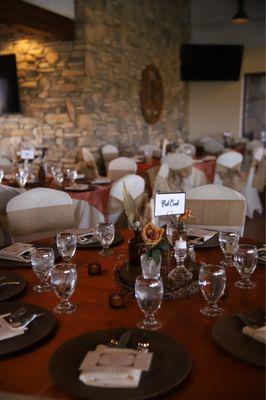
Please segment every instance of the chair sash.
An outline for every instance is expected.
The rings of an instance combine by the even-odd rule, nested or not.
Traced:
[[[115,181],[129,174],[135,174],[135,172],[131,170],[117,169],[109,169],[107,175],[110,180]]]
[[[121,214],[121,215],[116,223],[116,226],[120,228],[128,228],[128,224],[126,215],[124,212],[124,205],[123,200],[121,200],[111,195],[109,198],[108,211],[108,215],[117,214],[117,215]],[[137,196],[134,200],[138,207],[142,202],[145,194],[144,192]]]
[[[241,163],[238,164],[232,168],[226,167],[222,165],[217,164],[216,167],[216,172],[220,177],[222,181],[224,186],[231,188],[238,191],[241,189],[242,183],[242,175],[240,171]]]
[[[148,183],[150,190],[151,193],[154,186],[154,182],[155,184],[156,177],[160,168],[160,165],[158,165],[147,169],[146,171],[148,179]],[[145,180],[145,177],[144,178]]]
[[[99,177],[99,175],[97,167],[95,161],[82,161],[78,163],[77,167],[77,171],[82,174],[84,174],[86,179],[92,180],[98,177]]]
[[[192,210],[194,217],[189,223],[193,225],[219,226],[238,227],[244,227],[245,222],[246,208],[246,203],[244,199],[229,200],[227,199],[223,200],[221,199],[217,200],[209,199],[186,199],[186,206]]]
[[[59,231],[72,228],[76,226],[75,221],[75,205],[57,205],[59,206],[54,206],[34,208],[14,211],[7,213],[8,223],[13,239],[18,240],[33,240],[51,236]]]
[[[176,190],[183,190],[183,186],[184,184],[183,180],[191,175],[193,166],[189,166],[178,170],[169,169],[169,173],[168,182],[170,187]]]

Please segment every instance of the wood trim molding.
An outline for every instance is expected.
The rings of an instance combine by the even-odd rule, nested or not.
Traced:
[[[4,23],[10,25],[15,25],[30,30],[47,34],[51,34],[62,40],[75,40],[75,27],[74,20],[25,2],[21,0],[8,0],[6,1],[0,1],[0,23]]]

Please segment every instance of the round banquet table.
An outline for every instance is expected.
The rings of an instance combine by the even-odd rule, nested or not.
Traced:
[[[115,254],[106,258],[98,255],[96,250],[78,250],[73,259],[77,266],[78,276],[78,283],[71,300],[78,306],[77,311],[70,315],[57,315],[58,327],[56,333],[51,339],[35,350],[6,359],[1,360],[0,367],[0,399],[6,399],[4,392],[36,396],[42,396],[54,399],[71,399],[71,397],[56,386],[48,373],[48,362],[55,350],[65,342],[81,334],[107,328],[125,328],[136,327],[136,323],[142,316],[134,298],[127,294],[125,308],[115,310],[108,307],[108,295],[118,288],[114,278],[113,267],[117,258],[123,249],[127,250],[127,241],[131,235],[131,231],[122,231],[125,241],[122,245],[113,248]],[[212,326],[215,320],[201,315],[198,309],[205,303],[200,293],[182,300],[165,300],[157,314],[163,323],[160,332],[182,343],[187,350],[192,360],[192,369],[188,376],[182,383],[169,393],[162,395],[159,399],[183,399],[187,400],[204,399],[222,400],[227,399],[255,400],[264,399],[264,369],[247,363],[222,350],[213,340],[211,334]],[[264,267],[258,265],[252,277],[257,284],[256,290],[242,290],[234,287],[234,283],[239,277],[236,270],[232,268],[227,268],[228,287],[229,291],[228,296],[220,301],[220,305],[224,308],[226,314],[255,309],[264,309],[265,293]],[[28,289],[20,298],[15,300],[41,305],[51,310],[58,302],[58,298],[52,293],[39,294],[33,291],[33,287],[37,280],[31,269],[14,268],[13,272],[21,274],[28,283]],[[196,249],[197,262],[204,260],[210,263],[219,262],[222,258],[222,254],[219,248]],[[87,263],[96,261],[101,263],[103,270],[103,274],[99,276],[89,276],[87,272]],[[244,243],[252,243],[252,240],[242,239]]]

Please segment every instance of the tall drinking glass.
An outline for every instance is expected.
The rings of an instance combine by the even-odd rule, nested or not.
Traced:
[[[54,253],[53,249],[49,248],[36,248],[31,255],[31,262],[33,271],[39,279],[41,281],[39,285],[34,286],[34,290],[38,292],[45,292],[51,290],[51,286],[48,280],[52,269],[54,265]]]
[[[250,278],[255,269],[257,264],[258,252],[256,246],[242,244],[238,246],[238,249],[235,256],[235,264],[238,271],[241,277],[240,281],[235,282],[235,286],[242,289],[250,289],[255,288],[256,284],[250,280]]]
[[[135,285],[135,297],[137,301],[138,305],[140,309],[144,314],[145,318],[137,323],[137,326],[142,329],[155,330],[159,329],[163,323],[156,319],[154,315],[159,308],[160,308],[163,296],[163,284],[161,278],[154,278],[146,279],[142,276],[138,276],[136,280]]]
[[[199,277],[199,285],[202,295],[209,305],[206,307],[199,310],[203,315],[215,317],[223,313],[223,309],[218,307],[217,304],[218,301],[224,293],[226,285],[226,277],[225,268],[221,265],[214,265],[209,264],[200,266]]]
[[[103,248],[99,253],[100,255],[105,256],[112,255],[113,253],[109,248],[114,239],[115,233],[115,228],[113,224],[111,223],[99,223],[97,227],[97,231],[98,239]]]
[[[54,307],[54,313],[70,313],[74,312],[77,308],[76,304],[72,304],[69,300],[75,289],[77,281],[77,273],[75,265],[67,263],[62,263],[54,266],[51,272],[51,284],[54,292],[60,299],[60,303]]]
[[[75,254],[77,246],[77,235],[73,232],[62,232],[57,234],[56,238],[56,242],[58,250],[61,256],[65,262],[69,262]]]
[[[238,247],[239,239],[239,234],[236,230],[236,232],[220,232],[219,235],[219,242],[220,246],[225,258],[225,265],[228,266],[235,266],[234,260],[234,256],[236,253]]]

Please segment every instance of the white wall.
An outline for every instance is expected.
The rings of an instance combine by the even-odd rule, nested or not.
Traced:
[[[74,6],[74,0],[23,0],[26,2],[56,13],[63,16],[73,19],[74,19],[75,15]]]
[[[204,135],[213,136],[218,136],[225,131],[230,131],[241,134],[242,109],[243,83],[244,73],[259,72],[265,71],[265,35],[264,31],[265,27],[264,12],[265,7],[264,0],[246,0],[245,5],[245,10],[251,21],[249,24],[236,26],[231,23],[231,19],[236,11],[237,3],[235,0],[192,0],[191,7],[191,21],[192,25],[191,36],[191,43],[200,44],[244,44],[244,54],[242,64],[240,80],[235,82],[189,82],[188,122],[190,140],[194,140]]]

